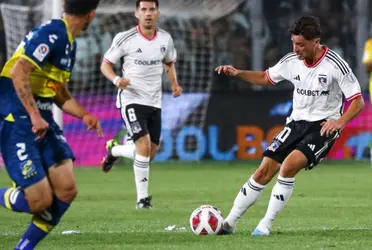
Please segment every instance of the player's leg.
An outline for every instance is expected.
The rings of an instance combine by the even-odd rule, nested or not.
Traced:
[[[34,140],[34,135],[27,135],[28,133],[27,128],[20,128],[19,124],[15,124],[10,122],[4,121],[2,130],[1,131],[1,151],[8,174],[12,180],[16,183],[17,187],[8,187],[0,188],[0,205],[10,210],[17,212],[25,212],[27,213],[40,212],[46,209],[50,205],[52,200],[51,193],[52,193],[43,168],[40,159],[38,150],[35,145]],[[31,133],[31,126],[29,129],[29,133]]]
[[[119,157],[123,157],[128,158],[133,160],[135,156],[135,144],[133,140],[133,138],[130,139],[132,140],[127,141],[124,145],[120,145],[115,139],[110,139],[110,140],[106,142],[106,154],[101,162],[103,171],[107,173],[108,172],[112,169],[113,165],[119,158]],[[129,118],[126,112],[127,108],[128,107],[122,107],[121,110],[121,114],[129,135],[131,134],[131,129],[126,126],[128,126]],[[136,118],[137,118],[134,112],[130,113],[132,120],[134,116]]]
[[[252,233],[252,235],[269,235],[271,230],[272,224],[276,217],[279,213],[284,207],[287,203],[292,193],[294,186],[295,176],[299,171],[307,166],[308,160],[302,152],[298,150],[295,150],[289,154],[282,164],[277,180],[277,182],[274,186],[272,190],[269,203],[266,214]]]
[[[17,245],[16,249],[34,249],[38,244],[42,240],[49,234],[58,223],[76,196],[77,192],[73,171],[72,160],[66,160],[48,169],[49,180],[53,189],[53,195],[51,204],[40,213],[35,213],[32,219],[32,223],[26,231]]]
[[[109,140],[106,145],[107,150],[110,150],[112,155],[112,156],[116,157],[116,160],[119,157],[124,157],[130,159],[134,159],[135,155],[135,143],[131,140],[127,141],[125,144],[121,145],[117,142],[114,140]]]
[[[71,203],[76,196],[77,192],[73,170],[72,160],[74,156],[64,137],[62,132],[54,122],[50,122],[50,128],[43,142],[39,146],[40,153],[45,167],[47,168],[49,182],[53,191],[52,201],[50,206],[41,213],[34,214],[32,221],[33,222],[23,236],[21,240],[18,244],[19,249],[33,249],[40,241],[46,237],[59,222],[61,218],[68,209]]]
[[[277,216],[283,209],[287,203],[293,191],[295,178],[298,172],[305,168],[310,169],[319,163],[320,160],[326,156],[331,149],[335,141],[340,134],[337,132],[330,136],[321,136],[320,133],[321,126],[320,125],[321,122],[310,123],[309,128],[303,128],[308,131],[308,132],[297,146],[297,148],[286,158],[281,167],[277,182],[273,188],[266,215],[264,217],[260,222],[253,234],[256,235],[269,235],[273,222]]]
[[[150,164],[151,143],[150,136],[147,132],[147,134],[135,140],[136,148],[136,152],[134,161],[133,165],[137,194],[137,209],[148,209],[152,208],[151,203],[151,196],[149,196],[148,188],[149,180],[150,167],[149,162]]]
[[[19,212],[25,212],[35,214],[40,214],[40,217],[48,218],[47,209],[53,204],[52,200],[52,189],[46,176],[41,159],[39,150],[37,145],[41,142],[35,142],[35,136],[31,131],[31,126],[24,126],[29,122],[27,121],[17,122],[14,124],[6,122],[4,125],[7,132],[5,137],[3,133],[1,144],[2,152],[6,166],[7,171],[12,180],[16,183],[17,188],[11,188],[1,189],[0,195],[1,205],[11,210]],[[35,245],[48,234],[37,216],[33,216],[31,223],[15,249],[33,249]]]
[[[238,221],[244,214],[249,207],[252,206],[259,197],[262,191],[279,170],[283,161],[290,151],[292,151],[294,147],[294,143],[297,139],[297,135],[290,132],[294,129],[294,122],[289,122],[284,128],[274,139],[265,151],[264,153],[264,157],[259,168],[255,172],[243,186],[234,201],[233,207],[231,210],[224,223],[223,230],[224,233],[231,233],[233,232]]]
[[[259,168],[255,172],[249,179],[241,188],[234,201],[233,206],[229,214],[226,218],[224,222],[223,229],[224,233],[232,233],[235,229],[236,225],[239,220],[244,214],[248,209],[248,208],[254,204],[259,197],[262,191],[279,170],[281,164],[274,160],[267,157],[264,157]]]
[[[161,118],[161,109],[159,108],[153,108],[151,114],[150,118],[148,122],[148,128],[151,140],[151,146],[150,161],[152,161],[155,157],[158,150],[159,142],[160,144],[161,128],[162,123]]]
[[[149,173],[150,169],[149,167],[151,148],[151,141],[149,132],[148,127],[148,122],[153,108],[149,106],[142,105],[136,104],[131,104],[122,108],[122,116],[128,130],[129,135],[133,140],[135,144],[135,155],[133,163],[133,167],[135,179],[137,194],[137,209],[143,209],[141,208],[147,209],[151,208],[151,198],[148,193]]]

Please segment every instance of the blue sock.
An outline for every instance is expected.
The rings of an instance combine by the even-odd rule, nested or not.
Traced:
[[[0,205],[8,209],[16,212],[20,212],[31,213],[30,210],[29,206],[24,193],[22,189],[18,188],[0,188]]]
[[[29,227],[18,244],[15,250],[21,249],[26,250],[31,250],[35,248],[38,243],[48,235],[52,230],[59,222],[64,213],[68,210],[70,204],[60,200],[55,196],[53,196],[53,202],[51,207],[44,212],[40,214],[33,216],[31,225]]]

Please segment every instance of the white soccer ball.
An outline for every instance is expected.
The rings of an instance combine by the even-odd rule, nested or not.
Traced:
[[[193,211],[190,217],[190,226],[193,233],[197,235],[215,235],[217,234],[221,231],[224,219],[221,214],[221,213],[216,207],[209,205],[202,205]]]

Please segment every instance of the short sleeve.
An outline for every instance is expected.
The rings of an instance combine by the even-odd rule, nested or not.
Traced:
[[[360,84],[358,80],[352,71],[350,69],[350,71],[343,75],[340,71],[338,74],[338,83],[340,88],[344,95],[346,100],[349,102],[358,97],[361,96],[361,89]]]
[[[273,67],[269,67],[265,72],[271,84],[275,85],[281,81],[290,79],[289,78],[289,64],[291,60],[290,59],[294,56],[292,55],[286,55],[275,65]]]
[[[64,39],[58,34],[49,29],[45,26],[46,27],[35,31],[30,32],[30,34],[26,37],[26,41],[24,47],[24,56],[36,66],[40,69],[57,48],[59,43],[63,42]]]
[[[168,43],[168,45],[166,49],[166,53],[164,59],[164,63],[171,63],[176,61],[177,57],[177,52],[174,46],[174,43],[172,37],[170,37]]]
[[[116,64],[120,59],[122,57],[126,55],[126,47],[125,49],[126,43],[126,33],[124,32],[125,33],[120,33],[116,35],[110,47],[104,56],[104,61],[112,64]]]

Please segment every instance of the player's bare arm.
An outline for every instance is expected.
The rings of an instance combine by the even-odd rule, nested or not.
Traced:
[[[322,123],[321,135],[323,136],[325,134],[328,136],[336,131],[341,129],[356,116],[362,111],[365,105],[364,100],[362,96],[360,96],[352,100],[352,101],[349,107],[345,113],[337,120],[330,120],[326,122]]]
[[[68,90],[65,84],[63,84],[60,90],[56,95],[55,99],[55,103],[65,112],[73,116],[82,120],[87,127],[89,132],[93,129],[97,129],[97,135],[102,138],[103,134],[99,119],[93,114],[89,113],[83,106],[76,102],[76,101],[72,96]]]
[[[177,79],[177,75],[175,65],[175,63],[173,62],[169,63],[165,63],[165,70],[167,73],[170,80],[172,86],[173,96],[176,97],[180,96],[182,93],[182,89],[179,85]]]
[[[11,75],[17,95],[25,108],[31,119],[33,126],[32,131],[38,135],[37,139],[45,134],[48,128],[48,124],[41,116],[39,111],[31,89],[30,84],[30,75],[32,71],[35,67],[32,63],[27,60],[21,57],[14,66],[11,72]]]
[[[109,63],[104,60],[101,65],[101,71],[105,77],[109,80],[114,83],[114,85],[118,87],[119,88],[126,88],[130,83],[129,79],[118,77],[120,76],[117,76],[113,68],[113,64]]]
[[[244,80],[253,84],[256,84],[264,86],[270,86],[271,84],[265,72],[263,71],[258,71],[240,70],[230,65],[224,65],[222,66],[218,66],[215,70],[218,74],[223,73],[229,76],[239,77],[240,79]]]

